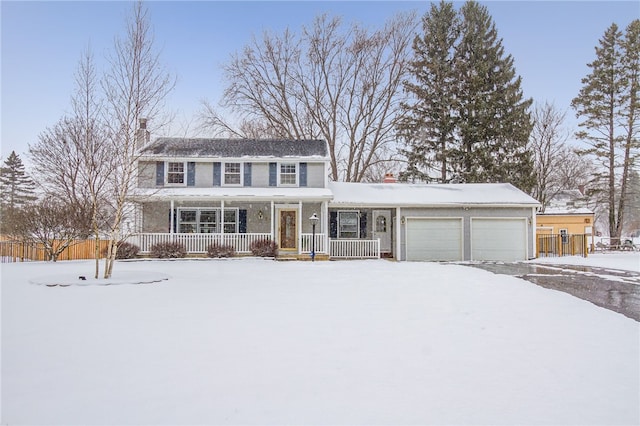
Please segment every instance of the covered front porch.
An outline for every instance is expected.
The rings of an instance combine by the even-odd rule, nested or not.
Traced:
[[[256,196],[190,197],[163,197],[153,196],[146,199],[137,200],[135,231],[125,240],[138,246],[142,255],[149,254],[156,243],[177,242],[183,245],[190,256],[205,256],[210,245],[231,246],[238,255],[251,255],[251,245],[257,241],[270,240],[278,244],[278,257],[311,258],[312,253],[319,258],[380,258],[380,240],[329,239],[329,220],[328,197],[318,196],[314,198],[294,199],[281,194],[278,198],[267,200]]]

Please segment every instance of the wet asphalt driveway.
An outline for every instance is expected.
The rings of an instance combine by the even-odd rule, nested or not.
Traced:
[[[483,269],[498,274],[509,275],[524,279],[543,287],[568,293],[579,298],[586,300],[596,305],[619,313],[640,322],[640,273],[606,268],[569,265],[547,265],[524,263],[483,262],[464,265]]]

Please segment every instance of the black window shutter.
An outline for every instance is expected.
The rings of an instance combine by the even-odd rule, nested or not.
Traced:
[[[277,163],[273,162],[269,164],[269,186],[273,187],[277,186]]]
[[[361,212],[360,215],[360,238],[366,238],[367,236],[367,213],[365,212]]]
[[[195,186],[195,162],[188,162],[187,165],[187,186]]]
[[[300,163],[299,166],[299,173],[300,187],[306,187],[307,185],[307,163]]]
[[[163,186],[164,184],[164,167],[165,163],[160,161],[156,162],[156,186]]]
[[[246,187],[250,187],[252,184],[251,180],[252,176],[252,163],[244,163],[244,181],[243,185]]]
[[[239,233],[246,233],[247,231],[247,211],[246,209],[242,209],[238,211],[239,219]]]
[[[214,162],[213,165],[213,186],[221,186],[221,163],[219,162]]]
[[[329,224],[330,234],[330,238],[337,238],[338,222],[338,218],[337,220],[338,213],[334,211],[333,211],[329,213],[330,222]]]

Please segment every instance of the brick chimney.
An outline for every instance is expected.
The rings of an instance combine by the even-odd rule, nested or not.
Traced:
[[[396,183],[397,181],[393,174],[394,173],[386,173],[383,180],[383,183]]]
[[[143,147],[150,142],[150,133],[147,129],[147,118],[139,118],[139,127],[136,133],[136,145],[139,151]]]

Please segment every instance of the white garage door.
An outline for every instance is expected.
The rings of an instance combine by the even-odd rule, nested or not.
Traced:
[[[462,219],[416,218],[406,218],[406,242],[407,260],[414,261],[451,261],[462,260]]]
[[[472,218],[471,223],[471,240],[472,260],[509,261],[514,261],[527,260],[527,252],[526,219],[521,218],[515,219],[486,219]]]

